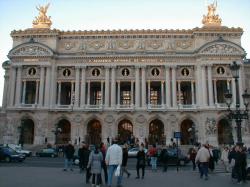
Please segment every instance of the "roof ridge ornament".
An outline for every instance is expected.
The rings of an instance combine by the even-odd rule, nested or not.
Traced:
[[[40,29],[40,28],[44,29],[46,29],[44,28],[49,29],[52,24],[52,22],[50,18],[51,18],[49,15],[49,18],[46,14],[50,4],[49,2],[46,6],[42,6],[36,7],[36,8],[39,12],[39,13],[38,17],[35,17],[35,20],[33,22],[33,28],[37,28]]]
[[[215,14],[217,7],[217,1],[215,0],[213,3],[207,6],[208,7],[208,11],[207,15],[203,15],[202,23],[203,23],[205,27],[216,27],[221,26],[221,23],[222,21],[218,14],[216,16]]]

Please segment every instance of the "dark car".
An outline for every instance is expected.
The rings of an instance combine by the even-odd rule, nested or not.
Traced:
[[[52,157],[53,158],[58,156],[58,153],[55,149],[51,148],[46,148],[44,149],[43,149],[36,153],[36,156],[45,157]]]
[[[8,147],[0,147],[0,160],[5,160],[3,161],[9,162],[16,161],[21,162],[25,159],[25,155],[17,153],[16,151]]]
[[[178,149],[178,158],[177,155],[177,148],[167,148],[168,156],[168,165],[177,165],[177,163],[181,166],[185,166],[189,161],[188,157],[182,153],[180,149]],[[161,165],[160,155],[160,151],[162,150],[158,150],[157,152],[158,154],[157,165]],[[150,158],[149,156],[147,157],[148,165],[150,165]]]

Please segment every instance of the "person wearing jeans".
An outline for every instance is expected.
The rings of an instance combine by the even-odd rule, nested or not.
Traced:
[[[64,171],[68,171],[67,170],[70,166],[70,170],[73,171],[73,166],[72,168],[73,164],[73,158],[75,150],[73,144],[72,146],[71,142],[70,140],[68,144],[65,148],[65,154],[64,152],[65,157],[64,166]]]
[[[117,146],[117,141],[116,139],[112,141],[113,145],[108,148],[106,155],[105,161],[108,167],[108,187],[111,187],[112,183],[112,178],[115,171],[120,164],[121,167],[122,163],[122,159],[123,155],[122,149],[118,144]],[[122,176],[121,173],[119,177],[118,175],[117,183],[117,187],[121,187],[122,180]]]
[[[150,159],[152,170],[153,171],[155,171],[156,173],[157,169],[157,151],[156,144],[153,144],[153,147],[149,150],[149,154],[151,161]]]
[[[195,162],[199,164],[200,178],[203,178],[203,175],[205,175],[205,180],[208,180],[208,163],[210,158],[210,154],[208,149],[207,149],[206,145],[204,145],[198,150],[195,160]]]

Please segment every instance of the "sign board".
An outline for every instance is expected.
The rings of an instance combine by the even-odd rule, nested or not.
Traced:
[[[174,138],[179,139],[181,138],[181,132],[174,132]]]

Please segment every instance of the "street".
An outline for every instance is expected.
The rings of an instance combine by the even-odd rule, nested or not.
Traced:
[[[57,187],[72,186],[76,187],[89,186],[85,184],[85,178],[84,174],[80,174],[77,165],[73,172],[69,171],[66,172],[62,171],[63,167],[63,158],[42,158],[32,157],[27,159],[22,163],[0,163],[0,187],[12,187],[16,186],[27,187]],[[197,171],[192,171],[190,164],[184,167],[180,168],[179,172],[176,171],[176,167],[172,166],[169,169],[167,173],[163,173],[160,167],[157,173],[153,173],[148,166],[145,173],[145,179],[135,179],[136,175],[135,166],[135,159],[130,157],[128,167],[132,175],[131,174],[130,178],[124,177],[123,184],[124,186],[137,187],[143,186],[144,187],[155,186],[160,187],[167,186],[182,187],[186,185],[192,185],[192,187],[221,186],[230,187],[235,185],[231,180],[229,173],[220,172],[222,169],[218,169],[213,173],[209,175],[209,180],[200,179]],[[221,168],[220,164],[217,168]]]

